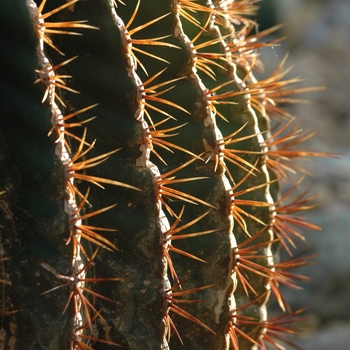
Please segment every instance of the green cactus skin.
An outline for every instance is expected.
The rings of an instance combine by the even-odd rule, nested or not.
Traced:
[[[286,128],[291,123],[283,110],[276,107],[280,97],[298,92],[295,88],[283,89],[296,81],[284,81],[283,63],[269,80],[258,83],[251,72],[259,63],[255,49],[268,44],[259,42],[268,32],[245,38],[252,22],[244,16],[256,10],[256,1],[127,0],[123,3],[106,0],[47,1],[14,0],[1,4],[1,18],[9,32],[3,32],[1,83],[3,96],[0,120],[0,208],[2,292],[1,348],[15,350],[108,349],[119,346],[132,350],[170,349],[235,350],[256,349],[272,341],[266,307],[270,294],[274,294],[286,314],[282,328],[299,313],[290,311],[278,288],[281,283],[296,288],[295,282],[284,272],[291,267],[275,260],[280,246],[291,252],[302,227],[319,228],[296,217],[292,213],[308,208],[309,198],[300,197],[284,207],[279,195],[279,181],[289,182],[290,158],[318,153],[287,151],[308,137],[295,128],[283,140],[277,132],[274,143],[270,131],[270,118],[281,118]],[[293,266],[305,264],[308,259],[300,259]],[[287,213],[294,221],[294,226],[285,217]]]

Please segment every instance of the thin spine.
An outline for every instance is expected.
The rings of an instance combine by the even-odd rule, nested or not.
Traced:
[[[97,283],[98,279],[86,279],[87,270],[98,251],[91,257],[88,256],[80,240],[84,238],[91,242],[108,249],[108,245],[115,249],[117,248],[93,230],[111,231],[109,229],[87,226],[82,223],[83,218],[98,214],[113,207],[114,205],[107,208],[101,209],[82,217],[80,213],[85,204],[89,203],[87,199],[89,190],[84,197],[77,188],[75,182],[76,178],[90,182],[98,186],[102,187],[99,182],[120,186],[133,187],[116,181],[94,177],[89,177],[76,172],[94,166],[105,161],[114,151],[91,159],[75,162],[80,158],[84,157],[93,147],[94,143],[90,145],[85,142],[86,128],[81,139],[65,129],[79,126],[95,118],[78,123],[65,123],[72,117],[97,105],[93,105],[64,117],[55,100],[65,107],[55,90],[60,87],[72,92],[78,92],[62,84],[62,76],[55,77],[55,70],[76,58],[75,57],[53,67],[45,55],[45,44],[50,46],[61,54],[46,33],[59,34],[77,34],[69,32],[47,30],[45,20],[53,14],[76,3],[79,0],[74,0],[47,13],[41,14],[47,1],[43,0],[38,9],[34,1],[27,2],[27,7],[32,18],[34,30],[37,34],[38,40],[37,53],[39,64],[42,68],[38,71],[40,78],[35,82],[42,81],[45,86],[45,94],[42,102],[47,101],[51,109],[51,123],[52,127],[48,133],[48,137],[52,134],[57,137],[55,141],[55,153],[62,162],[66,186],[65,190],[67,195],[64,199],[64,209],[70,219],[69,234],[65,243],[71,245],[72,253],[70,275],[66,276],[61,275],[48,265],[43,263],[42,266],[61,280],[68,281],[64,286],[69,287],[70,291],[63,313],[65,312],[72,300],[73,310],[70,348],[74,350],[83,347],[89,348],[88,344],[89,340],[101,341],[84,333],[85,328],[91,333],[92,329],[90,309],[97,315],[97,311],[84,294],[91,294],[106,300],[108,299],[86,288],[85,283],[91,280]],[[73,22],[49,23],[48,27],[61,28],[74,27],[79,28],[98,29],[98,28],[83,24],[84,21]],[[69,136],[79,141],[78,151],[73,155],[69,144]],[[77,204],[77,195],[82,199]],[[42,294],[45,294],[58,288],[54,288]],[[84,328],[84,319],[88,326]],[[83,150],[86,144],[88,149]],[[108,278],[103,281],[113,280]]]
[[[261,68],[256,51],[262,45],[253,45],[255,49],[246,51],[245,34],[243,34],[243,55],[238,46],[233,52],[237,52],[241,54],[236,56],[235,61],[240,64],[243,71],[242,81],[246,84],[249,89],[254,89],[260,86],[263,88],[259,91],[254,91],[250,98],[250,101],[262,125],[266,127],[266,131],[264,134],[265,139],[269,141],[262,144],[265,155],[263,159],[268,171],[273,177],[285,182],[290,179],[287,173],[289,171],[293,172],[300,171],[306,173],[303,169],[294,165],[286,165],[282,162],[291,160],[286,156],[294,157],[303,156],[335,156],[314,152],[306,152],[295,150],[287,150],[283,155],[279,155],[274,140],[278,134],[271,135],[270,128],[270,117],[287,119],[286,126],[291,123],[287,121],[290,115],[277,104],[280,102],[285,102],[289,103],[300,102],[302,103],[306,101],[282,97],[297,93],[312,90],[322,89],[323,88],[288,89],[283,86],[299,82],[299,78],[278,82],[288,71],[281,71],[286,58],[282,62],[271,77],[261,82],[257,82],[252,73],[252,69]],[[270,264],[271,271],[268,288],[274,293],[283,311],[293,315],[292,311],[279,290],[279,282],[295,289],[301,289],[296,285],[295,280],[306,280],[305,276],[279,271],[279,263]],[[271,327],[276,329],[285,330],[279,326],[278,318],[259,322],[261,326],[259,340],[255,340],[246,338],[248,346],[256,348],[256,345],[263,349],[267,349],[266,341],[271,343],[275,347],[279,349],[285,349],[282,345],[278,344],[278,340],[284,341],[283,337],[278,336],[274,339],[270,337]],[[271,225],[273,233],[278,236],[278,232],[275,227],[280,227],[279,211],[282,211],[289,206],[281,206],[282,199],[275,198],[275,209],[272,215]],[[300,143],[310,135],[301,135],[293,144],[293,137],[298,136],[291,133],[284,140],[292,140],[289,144],[294,145]],[[313,228],[316,226],[306,223],[303,218],[298,217],[295,222],[305,227]],[[281,165],[273,160],[274,154],[280,157]],[[293,267],[293,263],[282,263],[283,268],[287,269],[287,266]],[[243,327],[248,328],[250,322],[253,328],[253,322],[248,321],[243,323]],[[308,209],[308,206],[300,205],[300,210]],[[286,341],[290,345],[298,349],[293,343]],[[237,341],[232,343],[235,350]],[[242,30],[249,30],[248,25]],[[306,264],[303,260],[300,265]],[[297,199],[295,206],[299,204]],[[270,322],[276,324],[270,326]],[[300,183],[298,181],[294,188]],[[287,328],[286,332],[291,333]],[[275,244],[274,250],[278,244]],[[294,220],[293,216],[290,220]],[[280,139],[284,142],[283,138]]]
[[[254,91],[245,84],[244,80],[240,79],[236,73],[235,60],[232,54],[229,46],[224,43],[223,48],[226,53],[226,63],[228,67],[226,71],[228,76],[228,79],[240,85],[242,90],[246,90],[246,96],[248,100],[247,108],[253,120],[254,133],[259,144],[263,146],[264,138],[262,134],[262,130],[259,130],[258,119],[249,102],[251,93]],[[274,202],[270,194],[270,177],[265,164],[260,164],[258,169],[261,173],[262,181],[266,183],[265,191],[264,191],[266,203],[270,212],[270,222],[272,222],[274,214]],[[266,228],[262,234],[263,240],[267,243],[264,247],[265,251],[263,260],[265,260],[264,265],[274,271],[273,264],[273,255],[271,250],[273,239],[273,232],[270,228]],[[244,28],[249,26],[250,24],[249,20],[245,20],[238,15],[233,13],[236,2],[231,3],[232,9],[225,8],[225,2],[216,2],[217,10],[221,9],[223,16],[227,14],[233,19],[233,23],[242,24]],[[266,317],[266,313],[265,306],[268,296],[267,294],[264,302],[260,302],[260,316],[262,322]],[[265,290],[269,290],[268,279],[264,276],[257,276],[254,278],[261,281],[264,286]],[[228,42],[233,42],[239,46],[239,42],[236,37],[237,33],[232,26],[231,36]],[[232,198],[233,204],[233,210],[235,210],[235,198],[233,194]],[[240,304],[242,301],[236,305],[243,308],[244,304]],[[250,68],[246,67],[245,69],[249,72]],[[267,152],[267,148],[263,148],[263,151]],[[218,23],[227,23],[219,20]],[[252,6],[250,10],[255,10]],[[237,3],[238,7],[239,8],[240,3]],[[242,336],[238,338],[243,340]],[[266,225],[270,224],[268,221]],[[243,303],[247,303],[245,300]]]
[[[125,25],[122,19],[118,15],[115,8],[115,4],[111,0],[111,14],[114,22],[121,34],[121,38],[123,46],[126,47],[127,73],[136,86],[136,90],[137,108],[134,114],[135,119],[142,124],[142,127],[144,135],[142,139],[143,141],[140,145],[139,149],[141,154],[135,161],[136,166],[149,169],[155,179],[160,178],[161,175],[158,167],[150,161],[150,157],[153,147],[151,139],[148,135],[150,127],[145,119],[145,99],[144,84],[136,72],[137,68],[138,62],[134,54],[132,54],[132,41],[127,28],[130,26],[132,19]],[[166,233],[170,228],[169,222],[165,214],[162,209],[162,201],[157,197],[158,219],[157,217],[158,224],[162,237],[160,237],[160,241],[166,241]],[[170,282],[167,273],[168,266],[166,257],[162,256],[163,268],[162,282],[163,288],[160,292],[162,294],[170,288]],[[168,349],[168,343],[165,335],[164,334],[162,349]],[[167,326],[167,315],[164,315],[164,322]],[[165,248],[167,251],[169,242],[167,241]],[[165,333],[169,332],[167,329]]]
[[[165,184],[178,183],[186,181],[199,180],[201,177],[196,177],[185,179],[174,180],[174,177],[167,179],[166,176],[169,172],[160,175],[158,168],[156,168],[154,164],[150,162],[149,157],[152,144],[152,138],[149,136],[149,131],[144,138],[148,142],[141,145],[140,149],[147,151],[141,155],[136,163],[152,169],[155,178],[155,182],[158,188],[157,190],[158,202],[159,208],[161,203],[165,204],[162,198],[166,191],[168,197],[173,197],[182,201],[194,201],[206,205],[204,201],[188,195],[183,195],[178,191],[167,189]],[[137,91],[138,108],[135,117],[140,123],[141,120],[144,126],[145,124],[144,130],[148,131],[149,128],[145,120],[144,115],[150,107],[146,102],[148,98],[148,92],[150,95],[149,99],[151,99],[153,94],[158,94],[153,91],[153,88],[149,88],[145,86],[155,78],[152,77],[143,84],[136,78],[135,80]],[[134,63],[139,63],[131,53],[132,51],[132,38],[128,38],[126,26],[120,28],[125,34],[126,38],[124,40],[125,44],[129,45],[126,51],[130,61],[134,59]],[[204,118],[207,122],[204,122],[205,126],[212,126],[213,120],[213,116],[209,114]],[[200,84],[198,77],[193,78],[192,71],[189,77],[193,83],[197,85]],[[169,239],[163,239],[166,241],[165,248],[165,254],[167,254],[171,243]],[[174,27],[175,37],[178,38],[179,29],[178,21]],[[171,175],[175,172],[182,169],[186,163],[181,166],[170,171]],[[133,72],[129,72],[129,76],[136,75],[136,67]],[[166,82],[156,85],[159,87],[168,83]],[[166,105],[176,107],[169,101]],[[170,214],[174,213],[168,206],[167,208]],[[165,288],[169,292],[171,295],[171,288]],[[169,327],[172,321],[167,321],[168,327]],[[159,224],[164,227],[164,221]],[[166,312],[168,312],[168,306],[165,306]],[[164,283],[168,283],[167,278],[166,278]],[[131,22],[129,20],[128,25],[129,28]],[[200,89],[201,91],[204,89],[202,85]],[[165,305],[169,304],[165,299]],[[162,233],[165,234],[169,228]],[[145,67],[141,67],[144,71],[145,71]],[[149,118],[151,123],[153,123],[151,118]],[[230,287],[225,286],[225,290]],[[179,79],[173,79],[174,82]],[[167,113],[166,117],[170,117]],[[231,285],[232,281],[228,283]],[[182,108],[181,110],[186,113]],[[209,116],[209,121],[207,120]]]
[[[149,143],[145,142],[140,145],[140,149],[142,149],[142,156],[138,158],[137,162],[140,166],[144,167],[151,168],[153,172],[155,178],[160,177],[159,170],[155,169],[155,165],[149,161],[149,159],[151,148]],[[63,148],[68,155],[68,160],[70,152],[67,148],[67,144],[65,136],[68,135],[65,126],[64,118],[60,112],[61,111],[56,111],[56,121],[59,120],[60,122],[59,124],[55,125],[54,130],[55,128],[59,136],[59,141],[58,143],[61,147],[61,151]],[[144,119],[144,111],[141,107],[135,114],[135,119],[142,123],[144,131],[145,131],[145,135],[144,139],[147,139],[147,130],[149,130],[149,126],[147,124]],[[136,61],[135,56],[131,55],[131,60],[134,60],[134,65],[132,69],[127,72],[132,71],[131,75],[136,83],[138,91],[141,91],[141,84],[137,81],[136,74]],[[211,123],[210,118],[215,119],[213,116],[213,112],[216,110],[212,108],[211,112],[209,111],[208,115],[211,114],[209,119],[204,118],[208,126],[211,126]],[[159,225],[165,227],[167,224],[166,219],[160,218],[159,221]],[[72,188],[74,187],[74,177],[68,177]],[[80,225],[79,220],[79,216],[76,216],[75,224],[75,228]],[[77,328],[77,332],[84,329],[84,325]],[[263,164],[263,166],[260,168],[263,169],[264,174],[268,174]],[[79,210],[77,210],[77,206],[75,203],[75,211],[74,209],[75,214],[79,213]],[[159,212],[161,217],[165,217],[160,208]],[[73,244],[77,244],[78,250],[80,250],[80,244],[76,241],[77,242]],[[244,78],[241,82],[241,86],[245,86]],[[252,67],[247,67],[248,72],[249,74]],[[75,200],[76,193],[71,191]],[[269,184],[268,175],[266,175],[267,178],[266,183]],[[266,185],[266,193],[267,193],[268,189],[269,185]],[[262,139],[262,137],[256,137],[259,139],[259,143]],[[225,187],[230,191],[230,185]],[[206,102],[209,105],[212,101],[210,100]],[[161,208],[161,204],[159,200],[158,203],[159,207]],[[268,202],[272,203],[271,199],[268,198]],[[128,39],[128,45],[130,45],[130,42],[133,43]],[[227,54],[228,59],[227,60],[229,63],[229,54]],[[167,232],[164,228],[161,232]],[[271,261],[270,264],[273,270],[274,264],[271,265]],[[216,131],[217,134],[221,135],[219,131]],[[137,99],[142,100],[139,95]],[[54,71],[51,66],[50,71]],[[50,91],[50,101],[52,95]],[[42,74],[50,74],[45,72]],[[222,181],[224,182],[227,181],[227,179]],[[82,285],[81,289],[85,288]],[[144,107],[143,103],[140,105]],[[265,195],[268,197],[270,196],[267,194]],[[76,342],[80,341],[78,338]],[[191,73],[191,79],[193,78]],[[76,250],[73,249],[75,252],[76,255]],[[85,280],[82,277],[81,280]],[[258,134],[260,132],[257,130]],[[244,2],[246,1],[242,1],[242,3]],[[230,215],[232,216],[232,212]],[[276,214],[272,214],[272,216],[274,215]],[[224,46],[224,39],[223,44]],[[196,73],[193,74],[196,75]],[[255,120],[256,122],[256,117]],[[216,125],[214,128],[215,129]],[[90,347],[85,347],[88,348]],[[232,73],[231,74],[232,77]]]
[[[184,32],[181,23],[182,18],[189,21],[196,26],[197,26],[200,31],[210,31],[212,27],[213,22],[210,17],[214,11],[210,2],[205,6],[198,5],[199,9],[208,13],[208,20],[205,28],[202,23],[198,22],[189,15],[184,15],[184,10],[188,9],[188,5],[193,6],[198,4],[187,1],[173,0],[173,8],[177,10],[177,18],[178,24],[175,28],[174,33],[187,47],[191,55],[191,60],[193,63],[191,72],[189,72],[189,77],[196,85],[201,94],[201,101],[204,105],[205,115],[203,115],[202,120],[203,126],[211,129],[214,136],[213,141],[216,145],[209,145],[205,138],[202,139],[204,150],[209,152],[212,148],[221,150],[224,149],[224,145],[219,141],[223,139],[221,132],[216,123],[215,110],[210,99],[211,95],[208,92],[206,87],[203,83],[198,74],[202,69],[199,62],[198,52],[192,40],[190,40]],[[232,251],[236,243],[235,237],[232,232],[233,222],[233,216],[231,212],[226,218],[229,223],[230,221],[230,228],[228,232],[226,232]],[[220,176],[221,180],[225,189],[228,194],[232,194],[231,187],[225,174],[221,171]],[[227,285],[219,292],[223,294],[234,284],[234,276],[229,272],[227,279]],[[234,287],[228,297],[227,305],[233,310],[236,306],[236,302],[234,296]],[[215,307],[216,320],[220,319],[219,318],[220,303],[219,302],[216,309]],[[230,254],[230,261],[229,265],[233,264],[234,256]],[[229,335],[226,333],[226,345],[229,341]],[[221,156],[219,162],[224,163],[223,158]],[[216,173],[216,169],[212,170]]]
[[[58,136],[56,143],[55,152],[61,161],[65,169],[66,179],[70,184],[67,188],[68,199],[64,199],[64,207],[68,217],[73,218],[76,225],[82,225],[74,192],[68,189],[74,187],[74,178],[69,176],[67,169],[72,160],[69,151],[66,147],[64,120],[63,115],[55,100],[55,88],[54,79],[55,75],[54,70],[48,59],[45,55],[44,48],[45,41],[43,40],[44,34],[40,33],[45,31],[45,22],[38,8],[33,0],[27,0],[26,4],[32,18],[33,25],[34,29],[37,33],[38,38],[37,55],[41,68],[40,73],[42,81],[47,82],[46,91],[48,91],[46,98],[51,108],[51,123]],[[73,255],[71,265],[71,277],[73,278],[80,270],[79,278],[84,279],[87,274],[83,268],[84,264],[80,249],[80,243],[81,237],[76,231],[76,226],[71,224],[70,230],[74,232],[75,239],[72,248]],[[80,298],[74,298],[74,313],[72,317],[72,334],[79,340],[82,333],[79,329],[83,324],[83,316],[81,312],[82,305]],[[76,279],[76,288],[83,294],[84,282]],[[42,11],[43,6],[39,7]]]

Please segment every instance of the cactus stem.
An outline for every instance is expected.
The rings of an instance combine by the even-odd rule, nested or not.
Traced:
[[[262,299],[265,299],[269,292],[265,290],[265,292],[253,300],[246,304],[239,307],[232,311],[232,314],[229,321],[228,326],[229,330],[228,331],[230,339],[231,344],[234,350],[239,350],[238,340],[237,335],[239,335],[244,338],[248,340],[249,343],[256,345],[260,347],[260,344],[254,339],[240,329],[240,325],[248,325],[257,320],[255,317],[237,314],[241,311],[256,303]]]
[[[177,0],[178,6],[183,9],[185,9],[191,12],[195,12],[199,11],[206,12],[210,14],[216,14],[216,10],[211,7],[204,6],[196,3],[195,4],[194,0]]]
[[[79,56],[75,56],[71,58],[54,66],[47,67],[47,70],[43,69],[34,71],[39,74],[39,78],[33,82],[35,83],[41,82],[45,84],[46,88],[42,101],[42,103],[46,101],[49,95],[50,90],[56,87],[61,88],[74,93],[79,93],[79,91],[73,89],[66,86],[65,80],[73,77],[69,75],[59,75],[54,73],[55,71],[63,66],[68,64],[77,58]],[[60,102],[63,107],[67,107],[63,101],[55,91],[54,95],[56,99]]]
[[[176,120],[174,117],[162,110],[153,106],[149,103],[144,100],[152,101],[164,104],[178,109],[190,115],[188,111],[179,105],[163,98],[159,98],[158,96],[163,94],[169,91],[175,87],[175,86],[170,87],[165,89],[166,90],[156,92],[156,89],[172,83],[187,78],[185,77],[181,77],[169,80],[155,85],[150,87],[145,87],[151,82],[166,70],[164,69],[159,72],[142,84],[140,90],[142,98],[141,102],[146,106],[167,116],[172,119]],[[153,124],[152,120],[150,119],[151,124]]]
[[[220,162],[224,167],[232,183],[236,183],[235,182],[232,175],[228,167],[224,162],[220,161],[221,157],[222,157],[233,164],[248,172],[252,172],[253,170],[259,173],[260,171],[256,166],[237,155],[237,153],[252,154],[258,154],[261,152],[247,151],[227,148],[229,145],[243,141],[257,136],[258,133],[234,139],[231,139],[236,135],[241,132],[248,123],[247,122],[240,128],[226,137],[220,138],[218,139],[217,144],[215,150],[212,150],[211,154],[206,161],[207,163],[211,158],[215,157],[215,164],[214,171],[216,172]],[[251,169],[247,169],[244,165],[245,165]],[[206,149],[211,148],[207,145]],[[253,172],[252,175],[256,175]]]
[[[155,128],[165,122],[172,118],[169,117],[155,124],[151,124],[154,130],[150,130],[150,126],[146,128],[146,134],[149,141],[152,145],[156,145],[163,148],[172,153],[175,153],[170,148],[174,148],[188,154],[198,159],[202,159],[199,156],[182,147],[177,145],[161,139],[161,138],[170,137],[174,136],[179,134],[167,134],[167,133],[178,129],[188,124],[189,123],[185,123],[171,128],[160,130],[156,130]],[[152,147],[152,151],[167,167],[167,163],[164,160]]]
[[[250,337],[245,333],[241,330],[239,328],[236,324],[233,324],[232,321],[229,325],[229,332],[231,344],[234,350],[239,350],[238,340],[237,335],[237,333],[241,336],[246,339],[253,344],[258,345],[259,347],[259,345],[255,340]],[[243,322],[245,321],[240,321]]]
[[[205,6],[196,3],[192,0],[177,0],[177,8],[180,15],[191,23],[193,24],[201,30],[207,32],[206,28],[213,15],[216,15],[220,17],[224,14],[220,11],[217,11],[212,4]],[[203,27],[200,22],[194,16],[190,14],[190,12],[194,13],[198,12],[202,12],[208,14],[209,14],[207,21]]]
[[[60,22],[54,22],[52,23],[43,21],[48,18],[54,14],[64,9],[69,7],[80,0],[73,0],[50,11],[44,14],[42,12],[47,0],[43,0],[37,9],[35,16],[36,20],[37,32],[42,40],[52,48],[56,51],[62,55],[64,55],[53,43],[47,34],[55,34],[78,35],[83,35],[80,33],[70,31],[51,29],[48,28],[78,28],[93,29],[98,30],[99,28],[89,25],[83,23],[87,21]]]
[[[141,62],[136,56],[133,51],[138,52],[155,59],[169,64],[168,61],[158,56],[152,54],[144,50],[135,47],[135,45],[152,45],[169,47],[179,49],[181,48],[177,46],[166,42],[158,41],[171,36],[169,35],[156,38],[142,39],[132,39],[130,36],[140,31],[170,15],[170,13],[165,14],[150,21],[133,29],[129,29],[137,14],[140,4],[140,0],[139,0],[131,17],[128,22],[124,27],[124,33],[127,44],[127,48],[130,54],[140,66],[148,77],[148,73],[144,66]]]
[[[243,184],[252,173],[253,169],[245,175],[242,179],[231,188],[231,199],[232,197],[231,213],[238,224],[250,238],[251,236],[249,232],[248,233],[247,226],[245,220],[242,215],[250,218],[264,226],[268,225],[260,220],[260,219],[241,208],[239,206],[243,205],[244,206],[269,207],[274,205],[268,202],[257,201],[253,200],[237,199],[237,197],[266,186],[270,184],[275,181],[259,184],[261,185],[253,186],[239,191],[233,192]]]
[[[190,222],[185,224],[180,227],[177,227],[181,219],[184,212],[185,206],[183,206],[180,212],[175,221],[172,225],[169,230],[164,233],[164,237],[163,252],[168,264],[172,277],[178,284],[180,281],[173,265],[171,257],[167,250],[169,250],[182,255],[204,263],[207,261],[201,259],[194,255],[177,248],[173,246],[170,242],[175,240],[184,239],[195,237],[212,233],[219,231],[219,229],[215,229],[198,232],[186,234],[179,235],[178,233],[190,227],[201,220],[203,218],[210,212],[210,210],[201,215]]]
[[[87,111],[97,106],[98,106],[98,104],[94,104],[87,107],[83,108],[79,110],[66,115],[59,119],[55,119],[55,127],[57,124],[57,127],[64,127],[68,128],[72,127],[81,126],[81,125],[90,121],[96,118],[97,117],[93,117],[86,120],[78,123],[69,124],[65,123],[70,119]],[[52,133],[53,129],[52,127],[48,135],[48,136]],[[89,144],[85,143],[85,144],[90,146]]]
[[[259,345],[263,350],[267,350],[267,343],[270,343],[275,349],[282,350],[286,349],[278,342],[280,342],[287,344],[296,349],[303,350],[293,342],[288,339],[292,335],[296,334],[296,330],[290,327],[284,326],[290,324],[296,324],[294,323],[299,322],[304,319],[296,316],[305,311],[305,308],[302,309],[298,310],[291,313],[282,315],[283,316],[274,317],[262,322],[252,322],[252,324],[260,325],[264,330],[259,337],[258,341]]]
[[[244,247],[249,244],[259,236],[265,228],[258,232],[253,236],[240,244],[234,249],[234,253],[235,259],[233,270],[237,273],[237,277],[238,277],[247,296],[249,295],[248,289],[252,291],[254,295],[259,295],[258,294],[248,280],[244,270],[246,270],[266,278],[271,278],[273,277],[275,281],[284,280],[285,275],[279,274],[270,267],[272,266],[266,267],[252,261],[252,259],[268,259],[272,256],[264,255],[259,255],[257,254],[260,248],[266,247],[273,243],[278,242],[280,239],[275,239],[271,241],[262,242],[257,244]]]
[[[120,347],[125,347],[121,345],[108,340],[98,339],[100,338],[93,337],[86,335],[83,334],[79,336],[82,338],[87,339],[94,342],[98,342],[113,346]],[[83,348],[81,349],[91,350],[95,350],[89,346],[88,346],[84,343],[80,342],[76,344],[79,345]]]
[[[216,284],[212,284],[192,289],[178,292],[174,292],[175,289],[180,287],[187,277],[186,275],[182,280],[178,282],[168,290],[164,291],[164,298],[166,302],[166,308],[175,313],[201,326],[210,332],[214,334],[216,333],[209,327],[192,315],[175,304],[180,303],[191,304],[194,303],[205,302],[208,300],[183,300],[175,299],[175,297],[192,294],[206,289],[214,286]],[[183,344],[181,337],[170,317],[168,312],[166,316],[167,320],[166,321],[171,327],[177,335],[181,343]],[[168,328],[169,333],[171,328]],[[168,338],[170,335],[168,332]]]
[[[325,156],[329,154],[293,149],[314,135],[295,125],[279,104],[302,101],[290,95],[321,88],[294,88],[301,78],[287,79],[290,68],[285,69],[286,56],[270,78],[258,82],[252,72],[262,67],[256,49],[278,44],[280,40],[260,41],[280,26],[249,36],[256,24],[248,16],[256,13],[258,0],[128,0],[24,0],[27,11],[15,11],[27,39],[25,43],[18,38],[8,45],[20,45],[26,54],[13,62],[16,72],[26,72],[19,84],[10,76],[13,99],[3,105],[19,106],[1,126],[1,153],[5,166],[0,192],[1,246],[11,258],[0,256],[2,295],[1,316],[10,315],[9,323],[17,325],[16,347],[81,350],[115,347],[177,350],[184,342],[187,349],[267,349],[267,342],[280,349],[277,340],[285,341],[282,333],[293,334],[288,325],[291,318],[300,312],[292,312],[279,288],[284,286],[298,290],[297,282],[308,278],[289,269],[308,264],[311,258],[296,258],[277,264],[275,256],[281,244],[290,255],[298,240],[304,240],[300,228],[320,229],[295,213],[314,207],[307,191],[294,199],[290,197],[303,179],[292,183],[292,174],[303,169],[290,163],[295,158]],[[267,320],[266,305],[272,293],[288,317]],[[9,331],[7,320],[0,325],[0,341],[5,346]],[[293,188],[280,197],[278,181],[291,181]],[[270,131],[271,118],[284,122],[275,133]],[[19,303],[18,311],[7,311],[9,305]],[[81,35],[86,29],[96,29],[86,37]],[[7,265],[13,272],[7,282]],[[30,127],[30,135],[21,133]]]
[[[170,207],[164,200],[163,198],[167,198],[171,201],[171,198],[179,199],[192,204],[198,205],[199,203],[216,209],[216,207],[196,197],[178,190],[169,187],[164,185],[169,185],[177,183],[181,183],[205,179],[208,177],[195,177],[182,179],[178,179],[177,180],[175,176],[171,177],[167,177],[181,170],[187,166],[191,163],[197,159],[195,157],[187,162],[170,171],[159,176],[155,180],[157,197],[165,207],[171,216],[178,217],[175,213]]]
[[[107,250],[111,251],[115,250],[119,250],[116,246],[102,236],[96,233],[94,230],[107,231],[117,231],[115,230],[102,228],[100,227],[91,226],[83,225],[78,225],[80,226],[76,226],[79,235],[92,243],[93,243]]]
[[[86,181],[91,183],[103,189],[105,188],[100,183],[124,187],[135,190],[140,191],[140,189],[130,185],[117,181],[89,175],[77,173],[76,171],[80,171],[89,168],[93,167],[107,160],[110,155],[120,150],[120,149],[114,150],[81,162],[75,163],[74,162],[79,159],[82,158],[94,147],[95,141],[85,150],[83,152],[83,147],[85,143],[86,133],[86,128],[85,128],[80,144],[76,152],[70,161],[67,165],[67,178],[70,179],[77,179]],[[75,192],[81,196],[81,193],[73,186]],[[68,184],[70,181],[68,180]]]
[[[73,300],[74,309],[76,313],[75,318],[81,319],[80,313],[78,312],[81,304],[90,331],[92,331],[92,320],[90,315],[89,308],[97,315],[102,318],[100,314],[96,309],[84,295],[83,291],[96,297],[113,303],[119,303],[89,289],[83,285],[87,282],[98,282],[121,281],[125,278],[114,277],[108,278],[85,278],[85,272],[90,264],[91,265],[93,261],[96,257],[98,252],[98,247],[92,256],[79,270],[74,272],[71,276],[65,276],[59,273],[53,268],[45,263],[41,263],[41,266],[53,274],[59,280],[67,281],[68,282],[41,293],[42,296],[61,288],[69,287],[70,291],[65,305],[63,309],[62,314],[66,312],[71,301]],[[83,327],[77,326],[81,322],[78,322],[73,331],[73,334],[77,334],[79,330],[79,337],[83,336],[80,332]]]
[[[197,53],[196,55],[195,53],[196,59],[195,64],[196,62],[196,68],[200,70],[214,80],[216,80],[215,75],[216,75],[213,69],[210,68],[209,64],[215,65],[220,68],[225,69],[221,65],[216,62],[211,60],[204,57],[202,57],[206,55],[202,55]]]

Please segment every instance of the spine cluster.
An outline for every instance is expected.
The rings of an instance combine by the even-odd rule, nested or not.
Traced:
[[[305,91],[294,87],[299,79],[285,80],[284,59],[270,78],[258,82],[252,73],[262,68],[257,49],[279,42],[263,40],[276,28],[253,35],[255,22],[251,19],[257,12],[257,0],[129,0],[123,1],[102,0],[44,1],[22,0],[22,11],[33,42],[30,53],[36,60],[34,88],[42,93],[41,99],[32,98],[39,114],[31,113],[30,118],[36,118],[34,131],[47,138],[45,158],[40,149],[28,172],[50,165],[40,185],[22,189],[18,181],[0,180],[2,218],[1,253],[3,284],[1,341],[10,349],[107,349],[111,348],[172,350],[181,349],[222,350],[267,349],[268,344],[279,350],[294,331],[290,327],[300,312],[291,310],[280,290],[281,284],[299,290],[296,280],[307,279],[289,270],[307,264],[310,258],[292,258],[297,242],[304,240],[302,228],[320,229],[294,213],[313,207],[307,194],[294,195],[305,171],[293,163],[294,158],[327,155],[294,148],[314,134],[303,130],[280,104],[295,101],[291,95]],[[276,298],[284,315],[270,319],[266,307],[270,296]],[[2,159],[10,159],[13,147],[7,135]],[[292,259],[281,263],[277,257],[279,249],[285,249]],[[21,171],[20,156],[12,156],[11,160]],[[280,183],[290,186],[283,196],[279,194]],[[19,189],[19,200],[12,194],[13,188]],[[23,227],[30,227],[31,233],[25,237]],[[277,131],[271,132],[270,124],[278,125]],[[23,128],[26,118],[17,117]],[[17,224],[13,224],[12,215],[18,216]],[[20,201],[31,193],[27,203]],[[296,180],[294,175],[301,172],[301,178]]]

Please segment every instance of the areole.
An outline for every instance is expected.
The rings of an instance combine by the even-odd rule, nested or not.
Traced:
[[[295,87],[299,79],[286,79],[285,58],[270,78],[257,82],[253,70],[261,65],[257,49],[279,43],[265,39],[275,28],[251,35],[259,0],[220,1],[188,0],[75,0],[67,2],[63,0],[12,0],[12,5],[0,5],[15,25],[21,23],[12,40],[24,54],[12,58],[9,85],[14,92],[7,103],[9,118],[1,117],[0,150],[1,154],[0,203],[2,291],[2,341],[5,349],[72,349],[184,349],[221,350],[267,349],[268,343],[276,348],[294,332],[290,324],[296,321],[302,310],[291,310],[279,287],[283,285],[298,289],[297,280],[307,279],[288,270],[307,264],[312,257],[294,258],[282,263],[277,257],[279,249],[285,249],[292,256],[304,228],[320,229],[294,213],[312,208],[313,195],[293,195],[305,175],[292,161],[299,157],[330,156],[324,153],[293,148],[314,135],[304,131],[280,104],[299,101],[290,96],[308,90]],[[282,316],[270,319],[265,308],[270,296],[278,299]],[[271,134],[269,125],[278,120],[281,129]],[[291,188],[283,195],[278,194],[281,181]],[[299,172],[301,179],[293,183],[290,175]],[[18,71],[24,80],[14,79]]]

